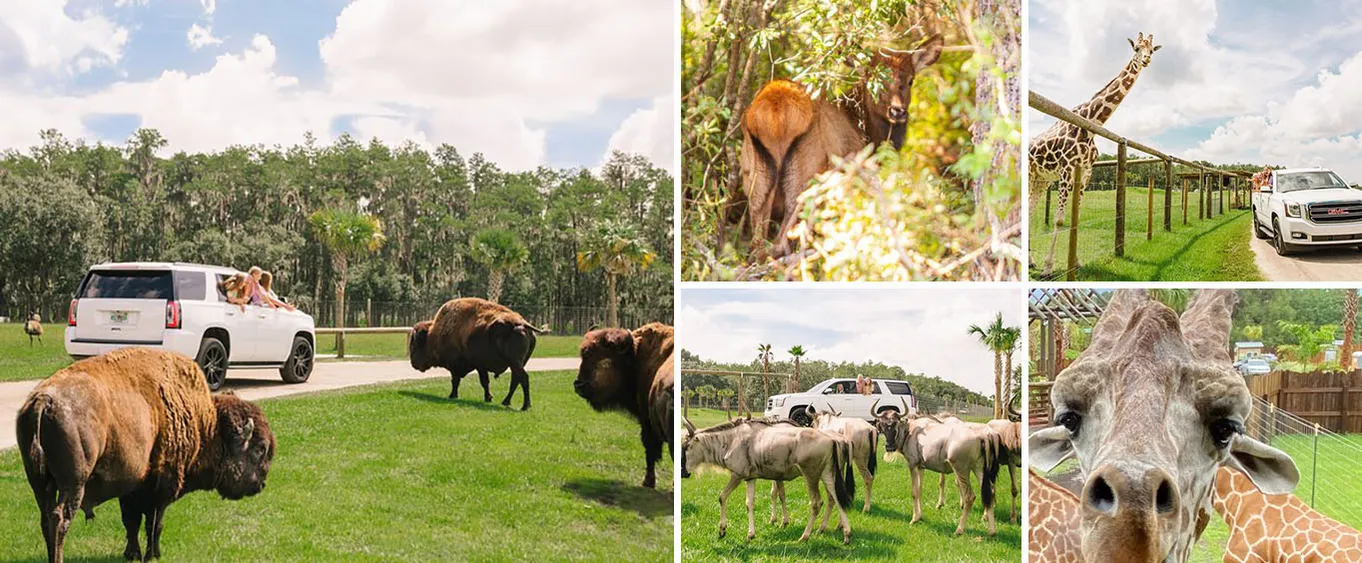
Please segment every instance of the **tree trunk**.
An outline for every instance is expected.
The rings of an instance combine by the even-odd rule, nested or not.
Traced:
[[[490,271],[488,293],[488,300],[496,303],[500,303],[500,297],[503,286],[505,273],[504,270],[495,268]]]
[[[608,299],[607,308],[607,327],[620,327],[618,316],[618,299],[616,285],[616,275],[607,272],[606,276],[607,280],[607,294]]]
[[[1011,399],[1010,395],[1014,384],[1013,379],[1014,377],[1012,360],[1015,349],[1006,352],[1004,390],[1008,395],[1003,402],[1002,415],[998,418],[1006,418]]]
[[[763,399],[770,397],[769,386],[769,361],[763,357],[763,374],[762,378],[763,384]]]
[[[1340,352],[1340,363],[1346,371],[1352,371],[1355,367],[1352,360],[1359,297],[1357,289],[1346,289],[1344,299],[1343,342]]]
[[[999,351],[995,351],[995,401],[993,419],[1001,418],[1002,396],[1002,353]]]
[[[336,329],[345,327],[344,312],[346,281],[346,262],[344,256],[338,254],[335,258],[335,266],[337,278],[336,285],[336,304],[335,325]],[[338,357],[344,357],[344,336],[342,332],[337,332],[335,345]]]

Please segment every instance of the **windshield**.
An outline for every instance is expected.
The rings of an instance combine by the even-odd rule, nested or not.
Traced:
[[[1284,193],[1304,190],[1338,188],[1346,188],[1350,187],[1331,171],[1320,170],[1322,171],[1303,172],[1277,175],[1277,189]]]

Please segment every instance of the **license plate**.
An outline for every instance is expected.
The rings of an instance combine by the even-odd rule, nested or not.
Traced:
[[[110,322],[117,324],[122,324],[127,322],[129,314],[127,311],[112,311],[110,314]]]

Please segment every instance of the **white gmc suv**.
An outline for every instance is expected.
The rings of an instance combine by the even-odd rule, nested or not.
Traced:
[[[219,282],[238,272],[230,268],[180,263],[110,263],[93,266],[85,276],[69,306],[65,343],[67,353],[77,358],[99,355],[124,347],[136,346],[166,349],[193,357],[203,370],[210,388],[216,391],[225,383],[227,368],[278,367],[283,380],[288,383],[302,383],[308,380],[314,364],[314,323],[311,316],[301,312],[251,305],[244,308],[228,302]]]
[[[1287,255],[1299,246],[1362,245],[1362,191],[1353,189],[1331,170],[1317,168],[1313,169],[1286,169],[1272,171],[1269,182],[1251,194],[1255,235],[1261,239],[1271,238],[1278,255]]]
[[[777,419],[789,419],[803,425],[811,424],[811,418],[807,412],[807,407],[812,406],[816,411],[840,412],[839,416],[857,418],[868,421],[874,421],[876,416],[891,410],[902,414],[917,414],[917,401],[908,381],[890,380],[872,380],[874,388],[871,395],[856,394],[856,379],[830,379],[819,383],[804,393],[774,395],[768,398],[764,416]]]

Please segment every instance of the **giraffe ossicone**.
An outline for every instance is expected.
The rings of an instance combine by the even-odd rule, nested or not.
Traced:
[[[1031,141],[1028,149],[1029,181],[1032,205],[1038,200],[1036,195],[1048,190],[1051,184],[1057,183],[1058,204],[1053,217],[1051,240],[1042,275],[1049,277],[1053,272],[1053,261],[1059,234],[1059,225],[1065,214],[1070,196],[1077,187],[1079,196],[1086,186],[1098,153],[1092,134],[1076,126],[1063,121],[1058,121]],[[1104,124],[1128,94],[1140,72],[1150,64],[1153,53],[1162,47],[1153,43],[1153,33],[1147,36],[1140,31],[1136,39],[1128,39],[1134,52],[1131,59],[1118,75],[1086,102],[1072,109],[1076,114],[1098,124]],[[1075,206],[1081,200],[1075,195]]]

